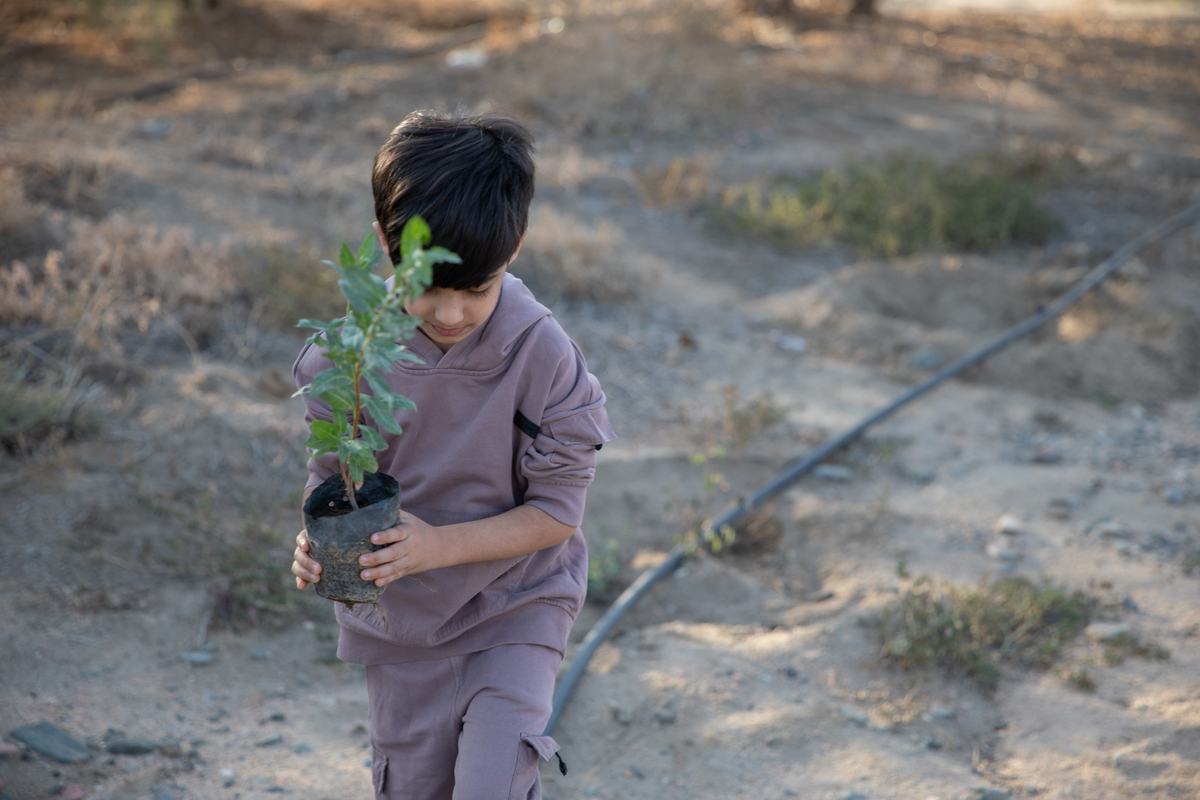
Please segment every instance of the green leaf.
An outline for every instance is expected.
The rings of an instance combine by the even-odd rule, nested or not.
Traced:
[[[406,257],[413,251],[421,248],[431,240],[431,232],[429,226],[421,216],[413,215],[403,228],[401,236],[401,252]]]
[[[369,413],[372,420],[377,426],[394,435],[401,435],[403,430],[395,418],[391,407],[384,399],[371,395],[367,395],[362,398],[363,404]]]
[[[342,268],[347,268],[356,265],[357,261],[347,244],[343,244],[340,251],[340,263]],[[336,265],[334,268],[339,269]],[[340,268],[338,272],[342,272]]]
[[[339,450],[339,436],[335,425],[328,421],[317,419],[312,422],[310,426],[311,434],[306,443],[306,447],[312,450],[314,455],[320,455]]]
[[[377,431],[371,427],[363,425],[359,425],[359,431],[362,441],[370,447],[372,451],[384,450],[387,446],[387,443],[383,436]]]
[[[351,309],[357,312],[369,314],[382,304],[387,295],[387,288],[384,280],[371,272],[366,268],[356,265],[345,271],[344,276],[338,283],[347,299]]]

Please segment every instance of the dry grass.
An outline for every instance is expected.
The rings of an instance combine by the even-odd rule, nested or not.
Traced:
[[[592,226],[543,204],[535,207],[528,237],[511,272],[529,283],[532,289],[544,300],[565,299],[589,299],[599,303],[627,301],[657,281],[661,270],[654,259],[629,247],[622,232],[604,219]]]

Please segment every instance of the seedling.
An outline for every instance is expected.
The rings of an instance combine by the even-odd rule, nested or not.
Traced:
[[[343,243],[338,264],[324,261],[340,275],[338,284],[347,301],[346,316],[327,322],[303,319],[296,326],[316,329],[306,343],[319,343],[332,366],[316,375],[312,382],[295,392],[320,398],[332,408],[332,420],[313,419],[306,444],[314,457],[336,452],[342,480],[351,509],[359,510],[354,491],[363,487],[364,474],[378,470],[375,453],[388,447],[380,430],[396,435],[403,433],[393,414],[398,409],[415,410],[413,402],[390,389],[385,377],[397,360],[421,361],[400,342],[411,338],[421,320],[406,313],[404,308],[422,294],[432,281],[433,265],[444,262],[461,263],[458,256],[441,247],[425,248],[432,236],[429,227],[420,216],[413,216],[401,231],[401,264],[395,265],[391,285],[373,271],[382,256],[373,233],[366,237],[355,254]]]

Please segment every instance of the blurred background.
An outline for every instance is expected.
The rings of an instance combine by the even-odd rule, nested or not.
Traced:
[[[335,659],[330,605],[293,589],[288,568],[305,471],[305,431],[289,368],[303,340],[295,321],[340,314],[334,273],[319,262],[367,235],[374,216],[368,177],[376,148],[409,111],[508,112],[530,125],[538,140],[538,186],[528,241],[513,269],[557,315],[603,383],[620,440],[604,452],[585,527],[593,560],[588,606],[573,641],[642,568],[785,462],[1052,299],[1131,237],[1200,199],[1200,5],[1191,0],[3,0],[0,10],[0,547],[9,555],[0,636],[0,797],[236,797],[269,790],[316,798],[368,793],[361,672]],[[910,568],[953,581],[1048,573],[1076,588],[1093,578],[1067,551],[1072,535],[1096,549],[1093,609],[1158,580],[1159,640],[1196,630],[1200,349],[1200,234],[1194,229],[1150,247],[1066,315],[969,374],[941,402],[909,415],[844,456],[816,491],[796,493],[741,532],[740,546],[662,591],[597,666],[596,693],[563,721],[572,778],[546,774],[550,797],[855,797],[1196,796],[1200,709],[1180,653],[1155,677],[1097,679],[1085,644],[1048,690],[1045,664],[1017,663],[1015,683],[1060,699],[1048,723],[1034,704],[1010,706],[955,672],[907,672],[856,620],[894,598]],[[8,731],[47,720],[92,748],[94,759],[71,767],[25,749]],[[1137,754],[1114,766],[1115,740],[1004,742],[1006,719],[1022,731],[1113,727]],[[991,546],[992,523],[1012,511],[1030,538],[1013,559]],[[1128,708],[1154,679],[1160,694],[1192,698],[1150,722]],[[1087,675],[1126,717],[1109,720],[1075,684]],[[138,756],[111,744],[138,735],[152,747]],[[1099,519],[1124,520],[1128,535],[1096,533]]]

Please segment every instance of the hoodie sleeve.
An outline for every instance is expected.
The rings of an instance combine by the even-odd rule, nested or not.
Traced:
[[[332,364],[323,356],[321,348],[315,344],[309,344],[302,350],[293,367],[293,374],[297,387],[301,388],[311,383],[315,376]],[[338,471],[337,453],[331,453],[308,460],[309,474],[305,488],[319,485],[331,475]],[[309,426],[315,418],[327,421],[332,419],[331,409],[326,403],[306,392],[302,396],[305,406],[305,423]]]
[[[605,397],[596,378],[588,372],[582,354],[572,341],[570,354],[561,361],[551,389],[551,403],[547,405],[541,419],[538,433],[520,459],[519,466],[521,474],[528,482],[524,503],[539,508],[564,524],[577,526],[582,523],[586,492],[595,475],[596,453],[600,445],[616,438],[604,409]]]

